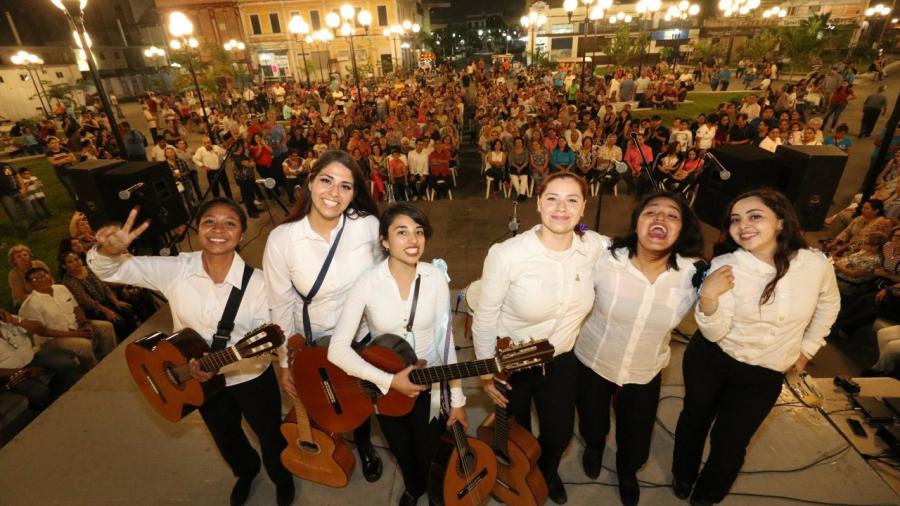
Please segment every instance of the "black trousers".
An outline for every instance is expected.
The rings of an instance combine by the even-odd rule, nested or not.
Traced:
[[[508,413],[515,417],[516,421],[527,430],[531,430],[531,405],[533,400],[535,405],[540,426],[540,434],[538,438],[542,453],[537,464],[549,482],[557,477],[560,460],[573,434],[578,370],[578,362],[572,351],[555,356],[552,362],[545,366],[545,375],[540,368],[526,370],[515,373],[508,379],[512,389],[508,394]]]
[[[722,351],[719,346],[698,335],[691,340],[683,359],[683,372],[686,392],[683,409],[677,424],[673,463],[673,473],[676,480],[685,483],[695,483],[693,497],[697,501],[719,502],[726,496],[743,464],[749,442],[774,405],[782,388],[783,374],[773,370],[740,362]],[[698,475],[705,441],[711,425],[710,452],[703,470]]]
[[[579,429],[587,447],[602,453],[605,448],[606,438],[610,428],[610,406],[612,397],[616,395],[615,411],[616,421],[616,459],[617,471],[620,476],[634,476],[647,460],[649,456],[651,436],[656,416],[661,383],[661,374],[657,374],[648,384],[627,384],[621,387],[599,375],[579,361],[577,409],[579,416]]]
[[[220,188],[224,190],[224,194],[231,200],[233,197],[232,192],[228,178],[227,172],[222,173],[220,177],[217,177],[220,171],[227,169],[218,169],[216,170],[207,170],[206,172],[207,182],[211,192],[215,198],[220,197]]]
[[[262,452],[262,461],[271,480],[277,485],[291,482],[293,476],[283,467],[279,456],[286,446],[286,442],[280,431],[281,419],[280,404],[280,393],[273,367],[269,367],[261,376],[249,381],[228,387],[218,395],[206,402],[199,410],[221,454],[237,478],[254,476],[260,470],[260,458],[250,443],[241,425],[242,417],[245,418],[259,440]]]
[[[877,121],[881,112],[881,108],[864,107],[859,136],[866,136],[871,135]]]
[[[377,415],[380,427],[397,462],[402,474],[406,491],[418,498],[427,491],[429,473],[432,460],[445,428],[443,421],[439,419],[429,420],[431,394],[427,390],[418,396],[410,413],[400,417]]]
[[[81,376],[80,367],[71,354],[60,350],[42,349],[35,354],[32,360],[27,366],[36,366],[44,368],[50,379],[48,384],[38,379],[29,378],[22,381],[9,389],[13,392],[27,397],[30,405],[33,409],[42,410],[71,387]]]
[[[254,196],[257,190],[257,185],[253,179],[238,179],[237,183],[240,189],[241,197],[244,203],[248,216],[254,217],[259,215],[259,210],[254,202]]]

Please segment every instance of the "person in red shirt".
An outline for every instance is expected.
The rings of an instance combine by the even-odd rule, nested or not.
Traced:
[[[639,133],[636,136],[640,152],[633,142],[629,143],[624,156],[624,161],[628,166],[630,170],[623,175],[630,192],[635,190],[639,199],[650,184],[647,178],[646,172],[642,170],[642,165],[644,160],[651,164],[653,160],[653,154],[652,150],[648,145],[644,144],[644,135]],[[643,153],[643,160],[641,157],[641,153]]]
[[[428,160],[429,162],[430,174],[428,178],[428,186],[433,189],[438,196],[445,194],[449,190],[450,184],[450,165],[451,153],[443,142],[435,143],[435,148],[429,156]]]
[[[837,90],[834,91],[831,96],[829,109],[823,119],[823,126],[827,125],[830,115],[832,118],[831,129],[834,129],[838,122],[840,116],[847,106],[850,99],[856,98],[848,80],[842,81]]]

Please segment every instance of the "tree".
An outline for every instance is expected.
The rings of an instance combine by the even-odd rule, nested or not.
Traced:
[[[629,59],[640,51],[642,46],[638,44],[637,39],[631,37],[630,31],[628,27],[621,27],[615,34],[611,40],[609,49],[607,53],[617,65],[624,65]]]
[[[766,30],[754,37],[750,38],[741,46],[737,48],[737,54],[742,58],[746,58],[757,61],[769,55],[779,41],[777,33],[770,30]]]
[[[781,52],[790,59],[790,77],[792,78],[794,73],[798,68],[810,66],[818,61],[820,49],[834,36],[833,26],[830,22],[830,13],[813,15],[794,26],[787,26],[781,27],[776,31],[780,44]]]

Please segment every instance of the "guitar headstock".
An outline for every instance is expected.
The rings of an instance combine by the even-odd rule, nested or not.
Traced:
[[[504,337],[498,343],[495,356],[498,364],[499,373],[511,373],[516,371],[533,367],[549,362],[553,358],[555,350],[552,344],[546,339],[528,341],[517,344],[512,344],[508,337]]]
[[[280,326],[270,323],[259,327],[247,333],[234,347],[242,358],[248,358],[272,351],[279,347],[286,340]]]
[[[302,350],[305,346],[305,337],[299,334],[296,334],[287,339],[287,356],[289,365],[292,369],[294,360],[296,353]]]

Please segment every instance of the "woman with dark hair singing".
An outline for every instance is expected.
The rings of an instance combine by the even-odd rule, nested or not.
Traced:
[[[840,300],[834,271],[829,261],[822,253],[809,249],[801,233],[797,216],[788,199],[779,192],[762,189],[740,195],[730,204],[721,229],[723,240],[712,263],[712,271],[701,287],[695,317],[702,334],[693,338],[683,357],[683,370],[686,395],[677,426],[673,461],[674,491],[679,498],[691,497],[691,505],[711,505],[724,499],[743,465],[747,445],[775,403],[781,390],[783,374],[790,371],[801,372],[825,341],[839,310]],[[700,467],[705,441],[711,425],[710,454],[701,472]]]
[[[515,372],[509,379],[510,391],[505,395],[494,386],[492,376],[482,377],[483,387],[493,402],[506,408],[521,426],[531,430],[531,406],[533,400],[539,417],[541,454],[538,463],[548,485],[549,497],[559,505],[567,502],[567,494],[558,473],[560,459],[572,436],[575,410],[577,361],[572,351],[582,323],[591,311],[594,299],[593,270],[601,248],[600,236],[594,232],[581,230],[577,226],[584,213],[587,182],[573,173],[557,172],[546,177],[538,191],[537,207],[542,222],[530,230],[490,248],[484,263],[481,292],[472,327],[475,353],[478,359],[494,357],[497,338],[509,336],[514,343],[546,337],[555,349],[555,356],[543,375],[541,368]]]
[[[579,428],[586,445],[582,461],[585,475],[596,479],[601,471],[605,440],[610,427],[610,401],[617,392],[616,417],[616,459],[620,497],[624,505],[637,505],[640,489],[636,474],[649,457],[650,441],[657,410],[661,381],[661,370],[667,366],[670,358],[670,333],[692,307],[697,297],[692,285],[697,270],[694,257],[700,256],[702,241],[698,219],[681,196],[671,192],[647,196],[633,209],[629,234],[612,240],[602,237],[603,247],[594,269],[593,281],[596,294],[593,311],[583,327],[575,346],[579,372],[578,397]]]
[[[382,258],[378,244],[378,210],[369,192],[368,184],[360,169],[349,154],[343,151],[326,151],[317,159],[310,172],[308,183],[301,191],[300,197],[284,223],[274,229],[268,237],[263,261],[272,320],[282,328],[287,337],[300,332],[311,346],[320,339],[331,335],[353,284],[360,275],[373,267]],[[370,425],[368,421],[354,432],[364,478],[372,483],[381,477],[382,463],[370,440]],[[284,345],[278,354],[281,367],[280,381],[283,388],[292,398],[298,398]],[[370,332],[364,320],[355,331],[356,339],[364,339]]]
[[[396,374],[383,371],[365,361],[351,346],[356,330],[364,316],[373,335],[392,334],[403,337],[414,351],[417,358],[425,360],[429,365],[445,365],[457,362],[451,335],[448,330],[450,323],[450,295],[446,273],[436,265],[420,262],[432,230],[428,217],[412,204],[398,203],[387,209],[381,219],[379,231],[380,243],[388,258],[361,275],[354,284],[341,312],[328,353],[329,360],[352,376],[371,382],[385,394],[391,388],[416,399],[412,412],[398,417],[378,415],[379,424],[399,465],[405,488],[399,502],[400,506],[414,506],[427,489],[429,466],[445,428],[458,420],[466,427],[465,398],[460,380],[450,382],[449,410],[447,419],[443,420],[438,409],[440,398],[437,388],[425,392],[425,387],[411,382],[409,375],[413,365]]]

